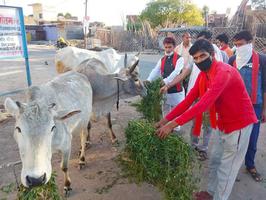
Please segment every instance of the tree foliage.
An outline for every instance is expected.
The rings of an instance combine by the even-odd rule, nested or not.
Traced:
[[[138,31],[142,29],[142,23],[140,19],[141,18],[138,18],[134,21],[127,20],[127,30],[130,31],[134,31],[132,32]]]
[[[142,12],[140,17],[142,20],[146,20],[150,22],[152,27],[163,26],[168,27],[171,25],[202,25],[204,22],[201,10],[195,5],[190,3],[189,4],[187,0],[154,0],[147,4],[147,6]]]
[[[71,14],[67,12],[64,17],[67,19],[69,19],[73,16]]]
[[[57,16],[58,17],[62,16],[63,18],[64,16],[64,14],[62,13],[58,13]]]

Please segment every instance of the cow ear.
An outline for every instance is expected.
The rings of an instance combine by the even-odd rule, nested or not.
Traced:
[[[4,103],[5,108],[9,114],[10,114],[15,117],[15,116],[19,115],[20,111],[21,108],[22,110],[22,104],[20,102],[16,102],[14,101],[10,98],[6,98],[5,102]]]
[[[65,111],[58,111],[56,116],[55,117],[56,120],[62,121],[71,117],[79,113],[81,113],[81,112],[80,110],[76,110],[74,111],[69,112]]]

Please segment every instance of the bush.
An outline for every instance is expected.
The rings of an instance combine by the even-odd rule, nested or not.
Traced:
[[[131,177],[137,182],[141,182],[146,181],[159,187],[165,194],[165,199],[170,200],[187,200],[192,199],[193,192],[196,191],[199,180],[199,165],[194,150],[178,136],[169,136],[164,140],[159,139],[155,134],[155,130],[150,122],[143,120],[130,121],[126,130],[126,137],[127,139],[125,153],[121,160],[123,168],[127,175],[127,176]]]
[[[200,166],[197,159],[195,150],[192,149],[190,145],[183,141],[181,137],[170,135],[164,141],[155,135],[155,130],[153,123],[161,119],[161,104],[163,100],[163,96],[159,94],[161,79],[159,79],[148,85],[147,90],[148,95],[141,100],[140,103],[136,104],[138,111],[142,112],[145,120],[136,120],[130,121],[126,130],[126,146],[124,154],[121,155],[120,159],[124,171],[128,177],[132,178],[136,182],[141,182],[146,181],[159,187],[164,193],[167,200],[191,200],[193,192],[197,190],[197,186],[200,180],[199,175]]]
[[[137,110],[143,114],[145,119],[152,122],[152,121],[156,121],[160,120],[162,116],[161,109],[161,105],[163,100],[163,96],[161,95],[159,91],[160,91],[161,79],[158,79],[147,85],[147,95],[141,99],[140,103],[135,104],[137,108]]]

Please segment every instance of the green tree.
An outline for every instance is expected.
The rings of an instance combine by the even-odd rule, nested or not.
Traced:
[[[204,17],[209,14],[209,7],[205,5],[202,10],[202,13],[203,17]]]
[[[202,10],[202,15],[205,21],[205,25],[207,28],[208,24],[208,21],[209,7],[205,5]]]
[[[67,19],[69,19],[73,16],[71,14],[67,12],[64,17]]]
[[[127,19],[127,30],[130,31],[134,31],[132,32],[138,31],[142,29],[142,23],[139,17],[136,18],[136,19],[132,21],[133,20]]]
[[[61,17],[64,17],[63,13],[59,13],[58,12],[57,17],[63,16]]]
[[[153,28],[159,26],[169,26],[170,24],[183,25],[183,24],[190,25],[201,25],[205,22],[204,21],[201,14],[201,10],[197,8],[194,4],[190,4],[187,0],[154,0],[147,4],[147,6],[142,12],[140,16],[141,20],[148,20]]]

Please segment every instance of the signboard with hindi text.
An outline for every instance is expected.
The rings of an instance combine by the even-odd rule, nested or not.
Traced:
[[[0,7],[0,58],[24,57],[23,48],[22,33],[19,9],[18,8],[6,7]]]
[[[2,59],[19,58],[23,57],[25,59],[25,63],[27,79],[28,86],[31,86],[32,82],[31,81],[28,52],[27,45],[25,29],[23,11],[21,7],[16,7],[6,6],[0,5],[0,60]],[[7,94],[5,93],[0,93],[0,97],[3,94]]]

